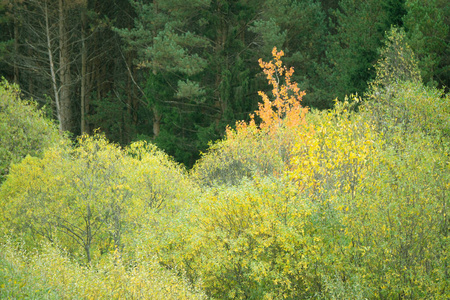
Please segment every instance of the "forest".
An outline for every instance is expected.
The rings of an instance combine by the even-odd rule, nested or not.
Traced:
[[[375,66],[387,31],[393,26],[404,28],[409,44],[417,57],[422,78],[426,85],[441,88],[450,87],[449,23],[450,9],[447,0],[275,0],[195,0],[189,1],[162,0],[0,0],[0,76],[19,85],[25,98],[35,100],[40,107],[46,107],[47,116],[57,121],[61,131],[71,132],[73,138],[98,131],[104,133],[109,140],[124,146],[134,141],[145,140],[153,143],[190,169],[211,142],[225,137],[225,128],[239,120],[249,121],[248,115],[258,108],[258,91],[269,91],[258,65],[258,59],[270,60],[273,47],[284,50],[286,64],[295,68],[294,80],[305,93],[302,106],[324,110],[332,108],[334,99],[353,94],[363,95],[367,90],[369,81],[375,78]]]
[[[264,0],[194,0],[190,1],[168,0],[0,0],[0,247],[0,299],[450,299],[450,57],[450,5],[444,0]]]

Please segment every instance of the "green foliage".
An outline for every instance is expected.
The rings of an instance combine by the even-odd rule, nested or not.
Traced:
[[[406,35],[403,29],[394,27],[393,26],[389,32],[388,32],[385,40],[385,44],[380,53],[380,58],[375,66],[376,72],[376,78],[371,83],[372,89],[381,88],[389,89],[391,85],[393,85],[403,82],[410,81],[416,83],[422,82],[416,59],[413,51],[406,40]],[[375,90],[371,92],[378,92]]]
[[[152,136],[155,143],[188,167],[192,167],[199,155],[199,151],[205,151],[210,140],[216,140],[222,136],[226,125],[248,116],[248,112],[254,110],[257,101],[255,72],[257,68],[252,61],[255,51],[251,46],[255,35],[246,33],[249,25],[254,19],[262,1],[191,1],[187,4],[181,1],[146,3],[139,1],[131,1],[136,9],[135,28],[119,30],[120,34],[137,54],[137,64],[146,79],[143,100],[151,114],[145,116],[145,121],[153,119],[153,131],[150,135],[151,125],[140,128],[145,135]]]
[[[419,132],[408,136],[396,135],[390,137],[378,161],[378,166],[360,187],[366,191],[355,197],[350,213],[342,219],[350,242],[348,258],[353,258],[355,267],[361,265],[360,274],[364,275],[373,296],[380,298],[407,297],[418,298],[431,297],[444,299],[449,296],[447,271],[449,262],[448,217],[447,209],[449,201],[447,195],[449,187],[450,171],[448,167],[448,159],[436,139],[425,136]]]
[[[209,186],[198,201],[197,208],[180,217],[177,225],[163,242],[158,256],[164,264],[182,266],[193,281],[201,278],[207,295],[229,299],[276,299],[280,298],[357,299],[426,298],[446,299],[449,295],[448,289],[449,241],[448,193],[450,180],[448,130],[449,119],[448,96],[437,90],[425,87],[421,84],[413,54],[402,40],[402,33],[393,29],[377,68],[378,74],[366,99],[353,96],[326,112],[313,111],[305,115],[303,125],[294,127],[296,136],[291,142],[288,164],[282,160],[277,150],[292,135],[285,135],[287,126],[275,126],[287,121],[276,117],[282,111],[266,97],[257,114],[263,119],[261,125],[241,123],[207,154],[194,170],[203,172],[202,182]],[[261,172],[271,164],[280,164],[275,172]],[[176,233],[187,231],[192,235],[185,239]],[[229,185],[214,186],[214,183],[233,183]],[[180,230],[187,225],[189,229]]]
[[[299,83],[300,89],[308,91],[303,100],[305,105],[317,108],[329,108],[332,104],[328,95],[331,91],[327,88],[326,76],[323,72],[323,66],[325,62],[327,45],[326,40],[329,30],[326,19],[325,12],[320,2],[315,0],[298,1],[284,0],[268,0],[264,1],[263,8],[257,20],[252,25],[249,30],[257,34],[257,40],[259,48],[259,55],[265,58],[269,58],[273,46],[284,50],[289,56],[285,58],[286,64],[295,68],[296,72],[292,79]]]
[[[160,223],[149,230],[143,247],[158,250],[158,258],[165,265],[182,268],[193,282],[200,280],[200,284],[209,296],[220,299],[259,299],[304,298],[314,286],[314,278],[309,265],[313,265],[315,254],[320,248],[320,240],[315,237],[315,229],[311,226],[310,213],[307,203],[296,196],[295,188],[289,188],[289,184],[278,179],[265,178],[261,180],[243,181],[234,187],[226,186],[206,190],[191,206],[190,210],[167,222]]]
[[[402,16],[393,16],[391,7],[392,1],[388,0],[372,0],[368,1],[352,0],[340,0],[338,9],[334,10],[333,14],[334,26],[336,33],[329,36],[327,56],[331,67],[327,75],[327,79],[332,88],[333,93],[333,97],[343,98],[345,94],[356,93],[361,94],[367,90],[367,83],[375,77],[375,73],[372,67],[376,62],[378,57],[377,50],[381,47],[385,32]],[[402,13],[400,8],[397,13]]]
[[[17,163],[27,155],[36,156],[41,155],[45,148],[57,143],[60,139],[57,128],[53,123],[45,118],[43,112],[38,109],[35,103],[20,99],[20,91],[17,86],[8,84],[4,79],[0,84],[0,182],[4,180],[5,175],[9,173],[10,163]]]
[[[420,71],[425,83],[433,86],[448,87],[450,84],[450,72],[448,66],[450,62],[448,55],[450,44],[450,8],[447,1],[443,0],[429,0],[423,1],[411,0],[407,0],[405,4],[407,12],[403,19],[405,29],[408,35],[410,45],[418,57],[419,63]]]
[[[314,127],[314,134],[308,141],[298,144],[297,155],[293,160],[293,168],[289,176],[298,184],[300,191],[313,201],[312,215],[316,215],[317,237],[323,241],[323,251],[318,259],[318,271],[322,287],[320,293],[325,298],[375,299],[404,297],[419,298],[430,297],[441,299],[448,297],[448,291],[445,287],[448,283],[447,269],[448,265],[448,196],[450,170],[448,166],[448,145],[439,136],[431,135],[421,127],[411,127],[406,132],[404,127],[389,124],[390,132],[380,131],[373,112],[363,105],[358,113],[351,112],[350,103],[338,104],[334,110],[327,114],[310,114],[308,120]],[[403,101],[417,103],[410,93]],[[419,117],[415,122],[419,123],[424,120]]]
[[[370,100],[366,105],[373,114],[372,117],[383,132],[395,131],[401,127],[405,133],[421,130],[439,137],[448,136],[450,127],[450,106],[447,95],[436,89],[423,86],[417,61],[412,50],[407,42],[405,32],[400,29],[392,28],[388,35],[381,53],[381,57],[376,66],[377,76],[370,84],[370,89],[366,96]]]
[[[367,104],[373,112],[373,117],[376,121],[378,126],[385,134],[394,133],[400,130],[406,135],[415,131],[421,131],[438,138],[444,138],[447,142],[450,135],[450,101],[448,94],[444,94],[442,90],[426,87],[421,84],[410,82],[400,84],[393,90],[388,93],[381,94],[371,102]]]
[[[293,69],[284,66],[281,59],[284,53],[273,48],[273,60],[259,63],[272,89],[271,93],[259,92],[262,101],[249,122],[239,121],[234,129],[228,128],[225,138],[212,146],[189,174],[154,145],[140,141],[123,149],[99,136],[80,138],[75,146],[62,145],[49,148],[39,157],[28,157],[13,166],[7,179],[0,188],[0,218],[3,227],[12,237],[0,244],[0,295],[35,295],[42,298],[94,298],[245,299],[449,299],[450,231],[450,160],[450,98],[442,91],[422,85],[413,53],[406,42],[403,31],[392,28],[376,69],[377,75],[364,98],[350,96],[327,111],[309,111],[300,105],[304,92],[292,81]],[[8,240],[21,241],[25,249],[37,249],[35,253],[22,251]]]
[[[120,258],[113,253],[99,263],[87,268],[81,266],[74,262],[62,251],[48,244],[44,246],[41,253],[27,253],[11,243],[0,244],[0,297],[5,298],[48,299],[206,299],[204,294],[189,287],[187,283],[171,272],[159,267],[155,261],[151,259],[144,261],[135,262],[133,267],[126,268]]]
[[[90,105],[90,107],[93,112],[87,116],[87,121],[91,124],[95,124],[96,129],[104,133],[109,140],[118,142],[122,145],[126,145],[130,142],[129,138],[134,135],[136,130],[135,126],[132,122],[131,117],[127,109],[127,104],[122,101],[125,97],[124,93],[117,98],[108,93],[103,99],[96,99],[94,95]]]
[[[19,164],[13,166],[10,176],[1,188],[2,208],[2,217],[8,228],[16,235],[24,238],[28,246],[36,246],[42,238],[57,243],[77,257],[84,257],[88,263],[115,249],[122,251],[133,242],[133,234],[145,221],[144,217],[151,211],[157,211],[163,209],[173,209],[175,200],[181,200],[187,184],[182,170],[154,146],[141,142],[134,143],[128,148],[124,150],[100,137],[85,137],[78,139],[78,146],[74,148],[62,147],[55,147],[45,151],[42,158],[28,157]]]

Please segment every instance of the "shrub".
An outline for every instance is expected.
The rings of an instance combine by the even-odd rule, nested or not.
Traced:
[[[43,299],[206,299],[204,294],[188,286],[187,282],[161,267],[152,259],[136,262],[133,267],[125,267],[118,256],[113,253],[104,258],[102,262],[92,265],[89,269],[74,262],[62,251],[49,244],[43,245],[41,253],[26,253],[10,243],[0,245],[0,297],[5,297]]]
[[[132,244],[134,235],[141,225],[146,223],[148,215],[163,210],[172,211],[189,198],[185,193],[192,192],[196,189],[188,189],[189,184],[185,178],[183,169],[172,161],[154,146],[139,141],[124,150],[99,136],[93,137],[84,136],[79,139],[77,147],[54,147],[44,151],[42,158],[28,157],[18,164],[13,166],[9,177],[0,189],[3,223],[17,236],[23,236],[28,246],[37,246],[42,238],[56,243],[77,257],[85,259],[89,263],[102,255],[117,249],[121,252],[126,247]]]
[[[25,101],[20,98],[20,91],[17,86],[8,84],[5,80],[0,82],[0,183],[4,180],[5,175],[9,173],[10,163],[16,163],[28,155],[34,156],[41,155],[44,149],[52,145],[60,140],[57,127],[51,121],[46,119],[42,111],[38,109],[36,103],[29,101]]]

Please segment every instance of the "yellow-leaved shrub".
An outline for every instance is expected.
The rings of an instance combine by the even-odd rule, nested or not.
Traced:
[[[108,254],[103,260],[88,267],[81,266],[69,258],[65,252],[47,243],[42,248],[40,252],[30,253],[21,249],[9,241],[0,245],[0,298],[58,299],[166,299],[206,299],[205,295],[201,292],[192,288],[184,279],[158,265],[154,257],[146,260],[135,261],[132,267],[124,265],[117,253]]]
[[[21,99],[20,90],[16,85],[10,84],[5,80],[0,78],[0,183],[5,179],[5,175],[9,174],[10,163],[17,163],[27,155],[31,155],[36,156],[41,155],[45,148],[52,146],[63,139],[59,136],[57,127],[49,120],[45,118],[43,111],[39,110],[37,106],[34,102]]]
[[[54,147],[45,151],[42,158],[28,157],[12,167],[10,175],[1,188],[2,220],[15,235],[23,237],[28,245],[35,246],[43,239],[56,243],[73,255],[84,258],[88,263],[116,249],[122,253],[125,248],[132,246],[136,234],[141,226],[150,221],[150,214],[175,210],[189,199],[188,194],[195,191],[194,187],[188,183],[183,169],[154,146],[141,142],[136,143],[124,150],[99,136],[84,136],[79,139],[76,147]]]

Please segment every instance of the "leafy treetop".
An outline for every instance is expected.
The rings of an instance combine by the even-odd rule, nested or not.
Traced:
[[[254,118],[254,114],[250,115],[251,119],[248,125],[254,129],[258,129],[272,133],[276,133],[278,129],[284,126],[289,128],[293,128],[304,123],[304,118],[309,108],[302,107],[301,102],[305,92],[300,90],[297,83],[290,80],[294,72],[294,67],[288,68],[283,65],[281,58],[285,54],[282,50],[278,52],[275,46],[272,51],[273,60],[266,62],[259,58],[259,64],[267,78],[269,85],[273,85],[272,94],[274,99],[270,100],[269,96],[263,91],[257,92],[262,98],[263,102],[259,104],[259,108],[255,113],[261,119],[261,123],[257,126]],[[243,130],[247,125],[245,122],[237,122],[237,130]],[[230,138],[230,128],[227,128],[227,137]]]

